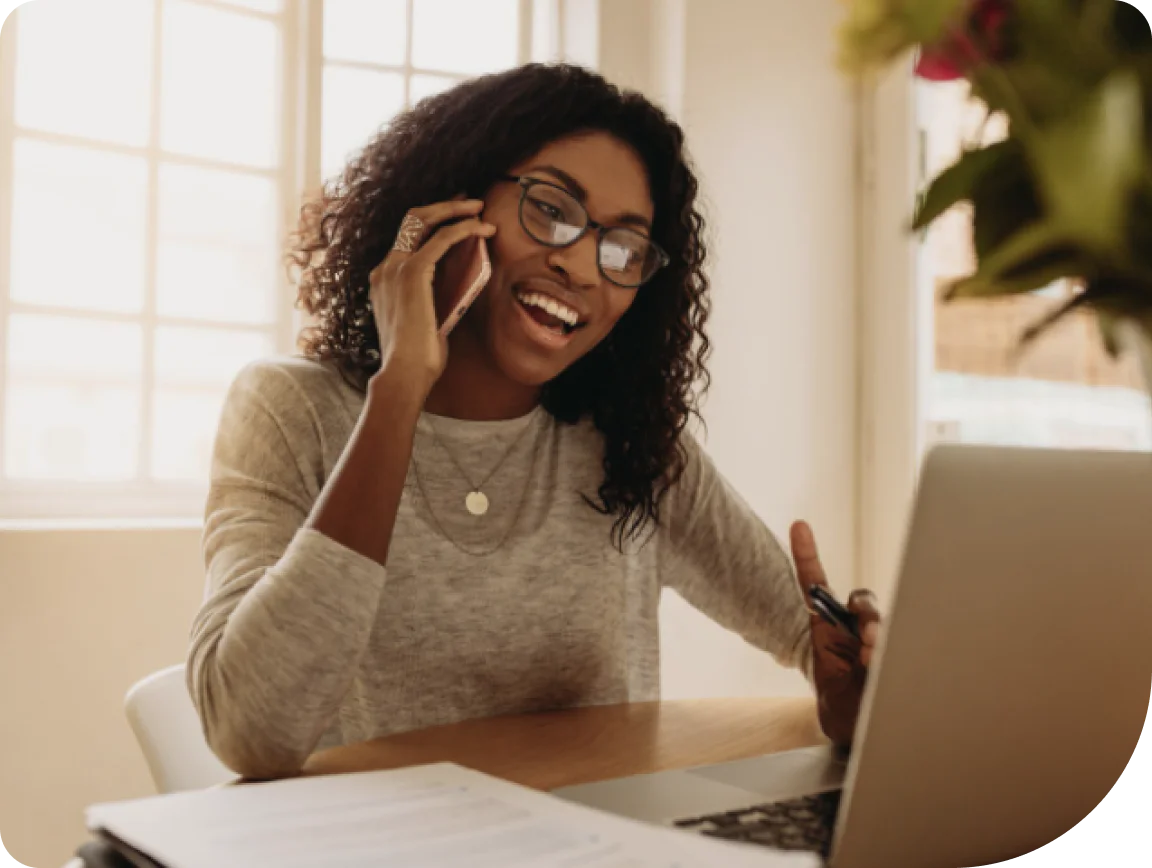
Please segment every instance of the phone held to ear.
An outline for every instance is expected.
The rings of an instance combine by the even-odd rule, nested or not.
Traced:
[[[438,331],[440,336],[446,337],[458,323],[484,288],[491,276],[491,266],[485,238],[473,237],[460,243],[444,256],[437,294],[437,312],[441,322]]]

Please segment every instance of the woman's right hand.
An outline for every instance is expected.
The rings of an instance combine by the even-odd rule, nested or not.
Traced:
[[[447,361],[447,340],[438,333],[433,291],[433,279],[437,264],[454,245],[472,236],[489,238],[496,232],[495,226],[482,222],[478,216],[483,207],[483,200],[454,200],[412,209],[408,214],[424,222],[423,237],[414,251],[406,252],[394,248],[370,274],[370,297],[381,352],[381,370],[428,391],[443,372]],[[446,221],[459,218],[459,222],[436,229]]]

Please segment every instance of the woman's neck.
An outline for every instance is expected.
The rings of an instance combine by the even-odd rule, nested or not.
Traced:
[[[446,368],[431,390],[423,408],[426,412],[451,418],[479,421],[489,421],[518,418],[531,412],[540,402],[540,389],[513,382],[498,370],[486,354],[465,344],[452,347]]]

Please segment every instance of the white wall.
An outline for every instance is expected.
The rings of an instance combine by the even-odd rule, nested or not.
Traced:
[[[843,8],[834,0],[656,0],[646,17],[640,3],[611,1],[602,10],[600,67],[610,79],[642,89],[681,119],[703,183],[712,235],[714,314],[711,327],[714,385],[704,413],[709,431],[707,446],[720,467],[772,529],[784,539],[794,518],[812,522],[832,581],[843,591],[854,586],[857,422],[855,280],[855,123],[851,90],[833,66],[834,33]],[[671,594],[662,607],[665,696],[783,694],[807,690],[803,680],[705,619]],[[649,46],[647,64],[629,45]]]
[[[81,811],[90,803],[151,795],[156,792],[122,711],[126,689],[149,672],[183,660],[189,629],[204,590],[199,551],[199,529],[144,530],[0,531],[0,828],[5,848],[17,859],[36,868],[59,867],[86,837]]]
[[[709,448],[722,468],[774,531],[784,535],[791,520],[802,517],[813,521],[833,582],[843,590],[853,586],[856,407],[854,377],[853,123],[850,99],[831,62],[837,0],[608,0],[601,8],[599,61],[607,76],[663,100],[682,119],[704,183],[713,225],[715,384],[706,409]],[[90,802],[147,795],[152,788],[121,711],[124,692],[138,677],[183,658],[188,627],[201,595],[198,529],[0,533],[0,829],[9,852],[36,867],[59,865],[83,838],[82,808]],[[662,606],[665,695],[675,697],[791,693],[807,689],[801,681],[671,596]]]

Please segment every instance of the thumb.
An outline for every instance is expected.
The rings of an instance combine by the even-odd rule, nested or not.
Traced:
[[[799,582],[806,595],[809,588],[814,585],[828,585],[824,569],[820,561],[814,535],[810,526],[804,521],[797,521],[791,526],[790,535],[792,554]]]

